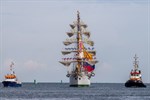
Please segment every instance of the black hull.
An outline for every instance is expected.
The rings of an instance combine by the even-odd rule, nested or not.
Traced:
[[[70,87],[89,87],[89,85],[70,85]]]
[[[125,84],[125,87],[146,87],[146,85],[143,85],[145,84],[141,81],[128,80]]]
[[[16,82],[8,81],[4,81],[2,82],[4,87],[21,87],[23,85],[21,84]]]

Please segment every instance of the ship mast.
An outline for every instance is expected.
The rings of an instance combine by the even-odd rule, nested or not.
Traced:
[[[80,47],[80,42],[82,39],[81,34],[80,21],[80,13],[81,12],[77,11],[77,52],[78,50],[77,54],[79,58],[79,52],[81,48]],[[77,70],[77,72],[78,74],[81,70],[81,62],[78,61],[82,59],[78,58],[77,61],[77,68],[76,66]]]
[[[12,61],[10,67],[11,74],[15,74],[14,69],[13,71],[13,67],[14,63]]]
[[[80,20],[79,11],[77,11],[77,49],[79,52],[79,42],[81,38],[80,27]],[[78,54],[79,54],[79,53],[78,52]]]
[[[135,58],[134,65],[134,69],[137,70],[138,70],[138,65],[139,61],[137,61],[138,58],[136,54],[135,55],[134,60]]]

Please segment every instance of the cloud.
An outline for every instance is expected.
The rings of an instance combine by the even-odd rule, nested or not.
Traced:
[[[9,58],[5,60],[3,66],[7,66],[2,68],[4,69],[2,70],[6,70],[6,68],[8,68],[11,63],[12,62],[13,62],[16,70],[22,70],[20,69],[32,70],[36,70],[45,68],[45,67],[48,65],[34,60],[28,60],[23,62],[21,61],[15,60],[11,58]],[[21,66],[21,69],[20,68]]]
[[[46,64],[39,63],[38,61],[31,60],[27,60],[29,61],[24,62],[23,66],[29,69],[31,69],[34,70],[32,69],[42,68],[46,66]]]

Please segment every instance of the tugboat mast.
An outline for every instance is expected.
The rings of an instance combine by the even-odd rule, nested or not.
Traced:
[[[10,69],[10,73],[13,74],[15,73],[13,69],[13,67],[14,63],[12,62],[11,61]]]
[[[135,70],[138,70],[138,65],[139,61],[137,61],[138,58],[136,54],[135,55],[134,60],[135,58],[134,65]]]

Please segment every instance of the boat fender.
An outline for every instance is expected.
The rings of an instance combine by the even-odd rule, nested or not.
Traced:
[[[67,74],[66,77],[70,77],[70,74]]]
[[[92,77],[95,76],[95,73],[92,73],[91,75]]]
[[[88,79],[92,78],[91,77],[91,75],[88,75]]]

